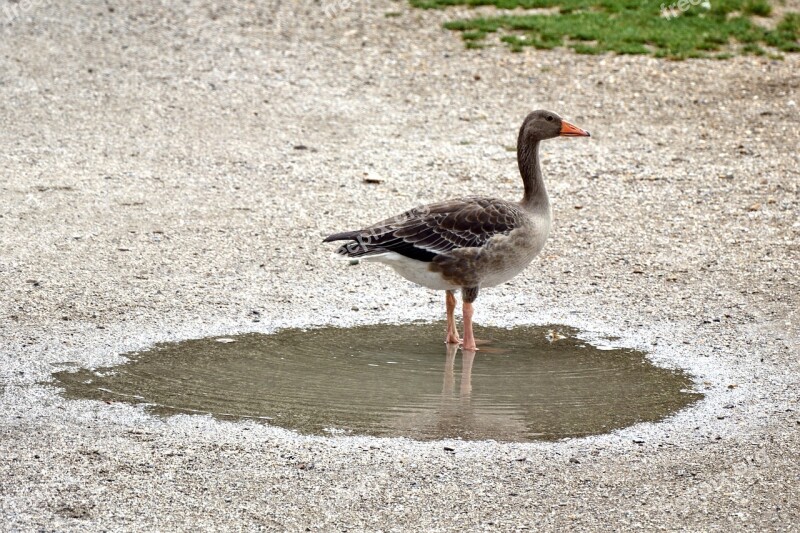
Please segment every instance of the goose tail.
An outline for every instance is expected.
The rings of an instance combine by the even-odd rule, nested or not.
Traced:
[[[332,234],[326,237],[322,242],[329,242],[345,240],[354,240],[360,235],[361,231],[359,229],[354,231],[348,231]]]

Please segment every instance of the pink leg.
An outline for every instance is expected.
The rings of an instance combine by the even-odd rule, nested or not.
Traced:
[[[448,344],[458,344],[462,341],[459,337],[455,319],[455,315],[456,299],[454,293],[451,291],[446,291],[447,328],[446,338],[445,342]]]
[[[463,350],[476,351],[477,348],[473,332],[473,324],[472,320],[474,311],[472,303],[463,302],[462,308],[463,312],[464,330]]]

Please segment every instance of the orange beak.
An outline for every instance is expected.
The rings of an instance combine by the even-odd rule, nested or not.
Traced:
[[[585,136],[589,137],[590,133],[566,121],[562,121],[562,126],[560,132],[560,136],[566,136],[570,137],[575,136]]]

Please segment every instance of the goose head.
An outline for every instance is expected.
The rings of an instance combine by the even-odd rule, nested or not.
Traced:
[[[521,130],[521,139],[531,142],[539,141],[554,138],[560,136],[569,137],[590,136],[590,133],[568,122],[556,113],[545,110],[537,110],[530,113],[524,120]]]

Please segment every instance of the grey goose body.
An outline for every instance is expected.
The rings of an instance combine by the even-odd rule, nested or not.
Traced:
[[[552,213],[538,158],[539,141],[559,136],[589,136],[587,132],[568,123],[556,114],[548,111],[534,111],[527,116],[518,135],[517,157],[524,188],[523,198],[518,202],[488,197],[469,196],[421,206],[359,230],[338,233],[328,236],[323,242],[346,241],[334,253],[340,258],[382,262],[390,266],[404,278],[430,289],[447,291],[447,342],[461,342],[455,327],[453,290],[461,289],[464,315],[464,349],[476,350],[472,327],[472,304],[480,289],[505,283],[525,269],[543,248],[550,231]]]

